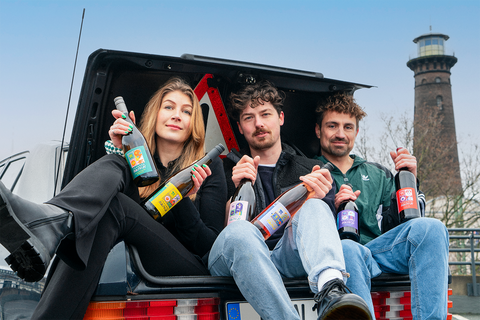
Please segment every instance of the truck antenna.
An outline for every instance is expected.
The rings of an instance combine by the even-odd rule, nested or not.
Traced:
[[[82,31],[85,12],[85,8],[83,8],[83,10],[80,29],[77,46],[75,59],[72,77],[69,96],[68,101],[66,115],[64,125],[60,150],[58,161],[57,171],[53,193],[54,197],[56,195],[58,180],[59,177],[62,160],[64,141],[66,130],[67,123],[72,92],[73,85],[74,81],[76,67],[77,61],[80,42]]]

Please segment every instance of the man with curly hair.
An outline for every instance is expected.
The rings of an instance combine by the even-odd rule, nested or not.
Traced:
[[[247,149],[229,153],[224,161],[229,197],[233,194],[242,179],[248,179],[254,182],[257,215],[278,197],[284,191],[302,182],[312,194],[292,219],[265,241],[261,232],[249,221],[236,221],[230,224],[220,233],[213,246],[209,256],[208,267],[213,276],[232,276],[243,295],[263,319],[301,319],[293,305],[281,278],[307,277],[317,302],[318,319],[371,319],[366,303],[357,295],[350,293],[344,283],[346,275],[341,243],[336,228],[333,214],[335,185],[328,170],[319,168],[323,162],[297,155],[292,147],[281,142],[280,129],[284,121],[284,114],[282,110],[283,96],[271,83],[264,81],[250,86],[231,96],[230,116],[237,121],[239,130],[249,144]],[[226,209],[228,214],[229,202]]]
[[[315,130],[320,142],[321,156],[316,158],[322,161],[331,163],[335,166],[331,173],[336,183],[335,209],[344,201],[354,200],[359,210],[359,219],[360,243],[350,240],[341,240],[347,271],[351,276],[347,279],[347,286],[366,301],[372,314],[374,313],[370,290],[371,279],[383,273],[409,274],[411,282],[411,310],[413,319],[447,319],[448,261],[448,233],[445,227],[439,220],[423,217],[409,220],[403,223],[399,222],[395,193],[394,176],[388,169],[377,163],[368,162],[360,157],[350,153],[354,147],[355,139],[359,131],[359,121],[367,114],[357,104],[351,95],[339,93],[318,104],[317,111],[317,122]],[[394,152],[389,152],[397,170],[406,168],[416,176],[417,170],[417,160],[404,147]],[[419,191],[417,196],[421,214],[424,215],[425,201],[424,194]],[[354,190],[345,184],[345,178],[353,186]]]

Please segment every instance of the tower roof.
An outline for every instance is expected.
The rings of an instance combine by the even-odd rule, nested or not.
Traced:
[[[413,42],[416,43],[420,40],[424,38],[431,37],[433,36],[440,37],[444,38],[444,40],[448,40],[449,38],[449,36],[444,34],[438,33],[427,33],[429,34],[424,34],[414,39]]]

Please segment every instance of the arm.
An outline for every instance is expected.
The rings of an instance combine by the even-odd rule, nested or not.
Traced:
[[[226,182],[222,164],[220,158],[215,158],[209,166],[212,174],[206,178],[199,190],[194,203],[188,198],[179,202],[172,210],[175,226],[179,239],[186,248],[197,255],[202,256],[209,251],[217,236],[223,228],[226,198]]]

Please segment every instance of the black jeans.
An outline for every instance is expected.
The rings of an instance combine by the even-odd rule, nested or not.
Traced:
[[[55,198],[48,202],[73,212],[74,218],[74,238],[63,241],[56,253],[60,258],[54,264],[40,301],[31,319],[82,319],[100,277],[105,260],[112,247],[121,240],[136,247],[139,252],[144,267],[150,274],[158,276],[201,275],[209,275],[208,271],[201,261],[189,251],[162,225],[154,220],[138,203],[138,191],[134,185],[128,168],[124,159],[119,156],[108,155],[89,166],[74,178]]]

